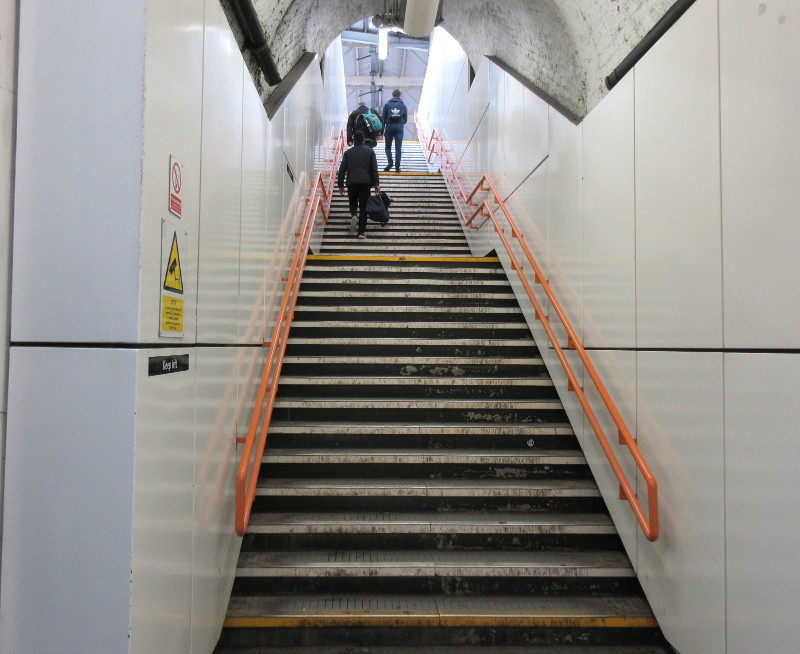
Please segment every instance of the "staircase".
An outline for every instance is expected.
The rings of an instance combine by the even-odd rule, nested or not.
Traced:
[[[369,224],[366,241],[349,237],[346,198],[336,198],[319,255],[309,257],[283,368],[257,500],[239,560],[238,572],[217,653],[296,652],[523,652],[657,654],[671,651],[661,636],[501,266],[495,257],[471,258],[442,177],[412,170],[414,144],[405,142],[402,174],[381,173],[382,188],[395,198],[387,228]]]

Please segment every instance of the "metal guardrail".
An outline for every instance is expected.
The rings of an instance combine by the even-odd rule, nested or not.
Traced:
[[[288,276],[283,279],[286,285],[271,340],[263,345],[268,348],[264,368],[247,434],[245,438],[237,438],[237,442],[244,445],[236,478],[236,504],[235,527],[237,535],[243,536],[246,532],[257,487],[261,463],[266,443],[288,336],[312,234],[316,226],[327,222],[339,159],[344,149],[344,134],[340,132],[333,148],[332,154],[326,161],[330,166],[330,171],[317,173],[305,201],[307,205],[301,227],[294,235],[298,239]],[[317,223],[315,217],[322,213],[322,221]]]
[[[657,481],[596,370],[578,336],[505,204],[489,177],[485,174],[469,194],[465,194],[457,169],[457,163],[450,157],[444,139],[434,130],[428,138],[416,115],[414,115],[420,141],[428,153],[428,164],[434,155],[438,156],[443,173],[452,194],[457,200],[456,205],[464,226],[470,229],[477,229],[473,222],[479,216],[491,221],[529,298],[534,306],[535,319],[541,322],[568,379],[568,390],[575,393],[619,483],[621,499],[627,500],[646,538],[654,542],[659,536],[658,494]],[[618,431],[619,443],[626,446],[643,479],[647,489],[647,515],[610,445],[599,421],[565,354],[565,349],[576,352]],[[540,284],[567,336],[567,347],[561,346],[550,322],[550,318],[544,311],[533,290],[533,286]],[[526,274],[523,265],[513,251],[510,239],[518,242],[533,273],[533,285]],[[488,193],[495,207],[485,199],[480,202],[476,200],[477,193]],[[505,219],[506,226],[501,225],[497,215],[498,208]],[[468,217],[462,205],[476,208]],[[510,229],[510,238],[505,232]]]

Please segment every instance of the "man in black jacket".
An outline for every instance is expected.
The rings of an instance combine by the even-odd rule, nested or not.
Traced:
[[[375,187],[376,192],[380,192],[378,168],[376,156],[373,149],[364,144],[364,135],[359,131],[355,131],[353,136],[355,145],[344,152],[338,172],[337,184],[340,195],[344,193],[345,176],[351,217],[349,230],[352,235],[357,235],[361,240],[366,238],[365,232],[367,223],[366,204],[369,198],[371,187]]]

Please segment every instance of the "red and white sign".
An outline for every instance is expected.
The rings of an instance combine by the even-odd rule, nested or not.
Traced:
[[[170,192],[169,193],[169,209],[171,213],[178,217],[182,217],[182,165],[172,154],[170,158],[169,183]]]

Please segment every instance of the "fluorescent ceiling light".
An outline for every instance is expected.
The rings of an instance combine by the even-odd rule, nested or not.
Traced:
[[[388,29],[383,27],[378,29],[378,58],[381,60],[385,60],[388,55]]]

